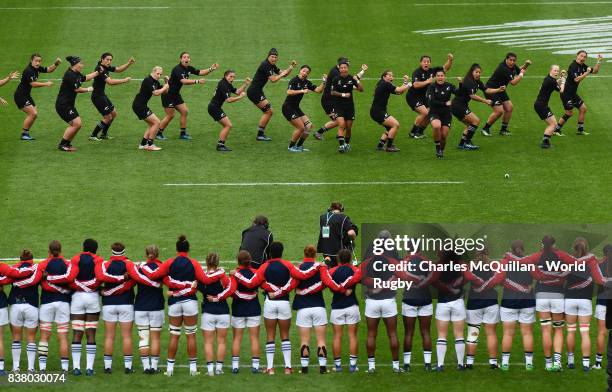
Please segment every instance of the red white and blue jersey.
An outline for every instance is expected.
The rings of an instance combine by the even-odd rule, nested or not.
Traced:
[[[342,264],[330,269],[322,266],[320,274],[324,282],[333,292],[331,307],[333,309],[344,309],[358,304],[355,291],[356,286],[361,280],[361,270],[357,267],[353,266],[350,264]],[[348,289],[352,289],[352,293],[348,296],[345,294]],[[335,286],[328,281],[328,276],[335,284]],[[338,290],[336,286],[343,288]]]
[[[265,281],[260,285],[267,293],[269,300],[278,300],[289,301],[289,293],[298,286],[300,280],[304,280],[308,279],[318,272],[319,266],[316,264],[305,270],[301,270],[288,261],[279,258],[267,260],[259,269],[263,272]]]
[[[235,279],[226,275],[224,269],[221,268],[210,272],[206,272],[206,276],[210,279],[210,282],[206,284],[199,283],[198,289],[203,295],[202,308],[202,312],[205,313],[220,315],[230,314],[228,305],[226,299],[232,295],[236,290],[237,285]]]
[[[510,309],[521,309],[535,307],[535,297],[532,284],[533,280],[532,274],[528,271],[521,271],[520,268],[515,267],[513,268],[503,268],[508,270],[501,273],[503,278],[502,283],[504,287],[502,294],[501,306]],[[529,264],[529,259],[525,256],[517,256],[510,252],[507,252],[501,262],[502,266],[513,263],[519,264]]]
[[[108,261],[104,261],[99,267],[100,271],[99,275],[104,284],[102,291],[102,305],[134,305],[134,291],[133,289],[137,282],[137,274],[133,262],[124,256],[111,256]]]
[[[389,288],[377,288],[375,284],[377,282],[384,282],[398,278],[396,273],[385,266],[398,264],[399,255],[395,252],[387,252],[381,255],[374,255],[369,249],[368,251],[369,257],[360,264],[363,279],[362,280],[362,284],[366,286],[366,298],[370,299],[379,300],[395,298],[396,294],[396,291]]]
[[[55,302],[70,302],[72,292],[70,288],[69,283],[74,280],[78,272],[78,270],[72,268],[72,263],[68,261],[61,255],[56,257],[50,257],[43,261],[38,265],[38,269],[46,274],[41,281],[42,292],[41,293],[41,304],[45,304]]]
[[[504,278],[503,274],[490,271],[474,270],[466,269],[463,274],[465,280],[471,282],[466,308],[469,310],[483,309],[498,304],[498,293],[495,287],[503,282]]]
[[[430,287],[433,282],[438,279],[440,273],[428,267],[430,263],[429,259],[418,253],[406,256],[403,261],[405,272],[399,276],[404,280],[414,282],[409,289],[405,289],[403,295],[402,302],[410,306],[426,306],[432,304],[432,297]]]
[[[583,268],[577,268],[568,275],[566,281],[565,294],[565,298],[578,299],[591,299],[593,295],[595,284],[603,286],[605,278],[600,269],[597,258],[592,254],[590,253],[581,257],[575,258],[575,266],[584,266],[584,271],[580,270]]]
[[[31,273],[26,277],[13,280],[12,287],[8,299],[9,305],[22,304],[29,304],[34,307],[38,308],[39,304],[38,285],[42,277],[42,271],[38,269],[39,264],[34,264],[33,260],[26,261],[22,261],[15,265],[15,268],[21,271],[28,271]]]
[[[146,261],[143,265],[135,267],[135,269],[139,274],[142,281],[137,283],[137,293],[135,298],[134,307],[134,311],[155,311],[164,310],[164,302],[163,288],[160,280],[152,280],[142,273],[142,268],[145,266],[154,271],[162,265],[161,261],[156,259]]]
[[[610,293],[610,289],[606,289],[603,285],[598,285],[597,294],[597,298],[596,305],[602,305],[606,306],[608,298],[611,298]],[[604,257],[599,263],[599,268],[601,272],[604,277],[608,277],[608,267],[609,261]]]
[[[4,263],[0,263],[0,309],[8,307],[8,300],[2,286],[12,284],[14,279],[18,279],[25,278],[32,275],[32,270],[28,269],[18,269],[10,266]]]
[[[164,283],[173,292],[168,298],[168,306],[182,301],[193,300],[197,301],[196,291],[197,293],[197,282],[204,284],[212,283],[211,279],[207,277],[198,261],[189,257],[188,253],[184,252],[179,252],[175,257],[167,260],[154,270],[146,266],[142,266],[142,272],[150,279],[157,280],[163,278]]]
[[[446,303],[454,301],[463,297],[463,286],[466,282],[463,275],[462,271],[458,271],[447,269],[440,272],[439,276],[433,284],[433,286],[437,288],[438,292],[438,303]]]
[[[528,256],[525,260],[525,262],[535,264],[536,268],[532,273],[533,278],[537,281],[535,291],[537,293],[543,292],[548,293],[564,293],[564,284],[568,274],[570,274],[566,271],[553,271],[547,263],[548,262],[560,262],[569,264],[573,264],[575,260],[572,256],[565,252],[555,249],[550,249],[552,250],[541,251]]]
[[[80,252],[71,259],[72,268],[77,269],[78,273],[74,280],[70,284],[71,289],[75,291],[88,292],[93,292],[97,291],[102,282],[96,275],[96,266],[102,263],[103,261],[102,257],[90,252]]]
[[[255,317],[261,315],[261,307],[256,289],[263,283],[264,274],[262,269],[258,270],[251,267],[239,267],[235,270],[234,277],[238,286],[233,294],[232,306],[231,309],[233,317]]]

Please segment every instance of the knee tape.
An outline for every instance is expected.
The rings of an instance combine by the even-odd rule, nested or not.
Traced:
[[[302,345],[301,347],[300,354],[302,358],[306,358],[310,356],[310,351],[309,346],[305,345]]]
[[[169,328],[169,333],[172,335],[180,336],[181,334],[181,327],[179,326],[170,325]]]
[[[72,320],[72,329],[75,331],[84,331],[86,323],[85,320]]]
[[[552,322],[553,328],[561,328],[565,325],[565,321],[564,320],[560,320],[558,321],[554,321]],[[575,328],[575,323],[574,325],[574,330]],[[568,326],[569,328],[569,325]]]
[[[151,327],[148,329],[152,332],[159,332],[163,329],[160,327]]]
[[[38,349],[38,354],[43,356],[47,356],[48,354],[48,342],[39,342]]]
[[[271,110],[271,106],[270,103],[269,103],[259,109],[264,113],[266,113]]]
[[[86,321],[85,324],[85,329],[97,329],[98,321]]]
[[[480,325],[476,325],[468,324],[467,330],[468,330],[467,340],[467,344],[477,344],[480,331]]]
[[[570,324],[568,322],[567,327],[567,331],[570,332],[575,332],[576,330],[576,326],[578,326],[574,323]]]
[[[69,329],[69,323],[58,323],[57,326],[57,332],[60,333],[68,333]]]
[[[582,333],[589,332],[590,326],[588,323],[586,324],[580,324],[579,331]]]
[[[326,346],[321,346],[323,347],[318,347],[317,353],[318,357],[325,358],[327,357],[327,351]]]
[[[139,342],[139,349],[149,348],[149,341],[150,335],[149,328],[150,327],[146,326],[144,327],[138,327],[138,335],[140,339]]]
[[[309,136],[312,128],[312,124],[308,119],[304,124],[303,138],[305,138]]]
[[[52,323],[50,322],[40,322],[39,325],[41,330],[44,331],[48,331],[48,332],[52,331]]]
[[[186,324],[185,329],[185,334],[187,335],[191,335],[196,333],[197,329],[197,325],[193,325],[187,326]]]
[[[541,319],[540,322],[541,326],[546,326],[551,325],[551,320],[549,319]]]

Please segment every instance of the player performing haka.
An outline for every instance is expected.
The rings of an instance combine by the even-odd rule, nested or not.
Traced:
[[[165,116],[162,120],[156,137],[159,141],[168,139],[162,134],[174,117],[175,110],[180,113],[180,134],[179,139],[184,140],[191,140],[191,136],[187,133],[187,121],[188,109],[187,105],[183,100],[180,91],[183,85],[190,85],[203,84],[206,79],[201,79],[189,80],[190,74],[201,76],[207,75],[218,68],[220,64],[214,63],[207,69],[200,70],[190,65],[190,55],[187,51],[180,54],[180,63],[173,68],[169,80],[169,89],[167,93],[162,96],[162,105],[165,111]]]
[[[542,148],[546,149],[551,147],[550,140],[556,128],[555,127],[557,123],[554,115],[548,105],[551,96],[554,91],[557,91],[563,94],[565,87],[567,74],[563,70],[560,77],[560,70],[558,65],[552,65],[549,74],[544,78],[538,95],[534,104],[534,109],[540,118],[540,119],[545,121],[547,124],[541,145]]]
[[[420,66],[412,73],[412,88],[410,88],[406,96],[406,101],[411,109],[417,113],[413,127],[410,133],[410,137],[415,138],[423,138],[425,129],[429,122],[428,114],[429,109],[426,97],[427,88],[433,83],[435,74],[431,62],[431,57],[426,55],[421,57],[420,62]],[[447,72],[451,69],[454,57],[449,52],[446,63],[442,67]]]
[[[263,113],[258,124],[258,130],[256,138],[257,141],[272,141],[265,133],[265,129],[273,114],[270,103],[264,93],[263,89],[268,81],[274,83],[289,75],[297,64],[295,60],[292,60],[288,68],[282,71],[278,68],[276,64],[278,60],[278,52],[276,48],[271,48],[268,53],[267,59],[262,62],[257,69],[252,82],[247,91],[247,95],[250,101],[260,109]]]
[[[466,125],[459,143],[458,148],[465,150],[478,150],[479,146],[472,144],[472,139],[480,123],[480,119],[469,109],[469,103],[471,99],[491,106],[492,101],[488,99],[484,99],[477,95],[478,90],[482,91],[486,94],[495,94],[505,91],[506,87],[502,86],[496,89],[486,88],[481,79],[482,70],[479,64],[473,64],[466,75],[460,82],[456,95],[451,103],[451,111],[455,117]]]
[[[521,68],[516,65],[517,55],[511,52],[506,55],[505,60],[499,64],[493,74],[486,83],[486,87],[496,89],[509,84],[515,86],[521,81],[531,61],[527,60]],[[491,104],[493,111],[481,131],[484,136],[491,136],[490,127],[502,116],[502,123],[500,131],[500,136],[507,136],[512,135],[508,129],[508,124],[511,118],[513,109],[513,105],[508,95],[506,90],[494,94],[486,95],[492,102]]]
[[[295,128],[290,141],[288,149],[291,152],[299,152],[310,151],[302,146],[309,135],[312,127],[312,123],[306,114],[300,109],[300,103],[304,95],[312,91],[316,93],[321,93],[326,85],[326,75],[322,75],[322,81],[320,85],[316,86],[308,79],[311,69],[309,65],[302,65],[297,76],[291,79],[288,86],[287,95],[282,107],[282,112],[285,117]]]
[[[333,112],[333,103],[334,99],[331,95],[331,83],[326,83],[322,94],[321,101],[321,105],[326,114],[330,119],[330,120],[321,127],[313,136],[318,140],[322,140],[322,134],[338,126],[335,115]],[[339,57],[336,64],[332,67],[327,75],[327,79],[330,81],[334,80],[335,78],[339,76],[339,64],[343,62],[349,63],[348,58],[344,57]]]
[[[148,103],[152,96],[159,96],[168,92],[169,88],[168,77],[163,78],[166,83],[162,86],[160,82],[163,71],[162,67],[157,66],[152,69],[151,74],[142,81],[139,93],[135,97],[132,104],[132,110],[140,120],[143,120],[148,125],[138,149],[150,151],[157,151],[162,149],[154,144],[154,139],[157,134],[160,125],[160,121],[153,111],[148,107]]]
[[[436,150],[436,156],[443,159],[446,142],[451,125],[452,120],[451,107],[451,95],[456,93],[456,87],[450,83],[446,81],[446,76],[443,68],[436,68],[434,74],[435,78],[435,82],[428,87],[426,96],[429,107],[428,114],[430,123],[431,123]]]
[[[98,69],[93,72],[86,75],[80,74],[83,68],[83,64],[81,58],[77,56],[68,56],[66,59],[70,65],[69,69],[65,72],[56,101],[55,107],[58,114],[68,125],[58,146],[58,150],[66,152],[72,152],[77,150],[70,144],[82,126],[81,118],[75,106],[76,96],[80,93],[93,92],[93,87],[84,88],[80,86],[83,82],[91,80],[102,73],[102,69]]]
[[[562,135],[561,128],[573,114],[573,108],[579,109],[579,113],[577,127],[577,135],[589,135],[584,129],[584,123],[587,107],[583,100],[577,93],[579,85],[589,74],[597,74],[600,69],[603,57],[598,55],[596,65],[591,68],[586,64],[587,52],[581,49],[577,54],[576,59],[572,62],[568,68],[568,76],[565,91],[561,94],[561,98],[565,111],[565,113],[559,121],[555,129],[555,134]]]
[[[222,107],[225,102],[230,103],[236,102],[242,99],[245,95],[245,90],[251,81],[248,77],[237,90],[232,84],[235,78],[235,71],[231,70],[226,70],[223,77],[218,83],[213,97],[208,106],[208,112],[210,116],[222,126],[216,148],[217,151],[226,152],[233,151],[225,145],[226,140],[232,127],[232,123],[222,109]],[[231,94],[236,94],[236,97],[232,97]]]
[[[385,128],[385,130],[381,137],[377,146],[377,150],[389,152],[399,152],[400,150],[393,143],[400,125],[398,121],[387,112],[388,101],[391,94],[401,95],[409,89],[411,85],[408,75],[404,75],[402,86],[397,87],[392,84],[393,78],[393,72],[390,70],[385,70],[382,75],[376,86],[373,100],[370,111],[371,118]],[[385,141],[387,145],[385,146]]]
[[[61,59],[57,58],[53,64],[47,67],[41,66],[42,56],[36,53],[31,56],[30,62],[22,73],[21,80],[14,94],[14,99],[15,103],[19,109],[26,113],[26,117],[24,120],[21,136],[21,140],[28,141],[34,140],[30,133],[30,130],[34,123],[38,115],[37,108],[31,96],[31,92],[32,88],[49,87],[53,85],[52,81],[42,82],[38,82],[39,73],[49,73],[54,72],[61,63]]]
[[[333,108],[338,124],[338,131],[337,138],[339,145],[338,152],[343,153],[350,151],[350,142],[353,122],[355,117],[355,110],[353,96],[354,89],[363,93],[363,87],[360,80],[367,69],[367,65],[362,65],[361,72],[354,76],[349,74],[349,62],[342,62],[339,66],[339,75],[331,81],[331,94],[334,98]]]
[[[127,63],[117,67],[112,65],[113,56],[110,52],[106,52],[101,55],[101,59],[98,63],[96,67],[101,73],[93,79],[93,91],[91,97],[92,102],[103,118],[95,127],[89,139],[91,141],[98,141],[104,139],[112,139],[108,135],[108,131],[114,119],[118,116],[114,106],[105,93],[105,89],[106,85],[117,85],[129,82],[132,78],[128,77],[121,79],[113,79],[109,76],[111,72],[123,73],[130,66],[136,62],[133,57],[129,59]],[[101,135],[98,139],[98,137],[101,131]]]
[[[9,73],[9,75],[3,79],[0,79],[0,87],[12,80],[19,78],[19,73],[16,71],[12,71],[14,72]],[[9,103],[4,99],[0,97],[0,105],[5,106]],[[27,139],[22,139],[25,140]]]

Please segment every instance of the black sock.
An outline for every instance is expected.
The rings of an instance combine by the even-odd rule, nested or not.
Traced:
[[[507,132],[508,130],[508,123],[506,123],[502,122],[500,130],[500,132]]]
[[[410,132],[410,134],[416,134],[418,129],[418,126],[415,124],[414,124]]]
[[[152,146],[154,144],[153,139],[147,139],[146,145],[147,144],[148,146]]]
[[[581,122],[577,123],[577,128],[578,132],[584,132],[584,123],[579,123]]]
[[[140,145],[142,146],[146,146],[148,141],[148,139],[147,138],[143,138],[141,141]]]
[[[66,140],[67,139],[62,138],[59,145],[62,146],[66,146],[70,145],[70,141]]]
[[[219,139],[217,143],[218,146],[223,146],[225,145],[225,141],[220,139]]]
[[[265,127],[258,126],[258,131],[257,136],[261,136],[264,135]]]
[[[29,133],[29,129],[23,128],[22,130],[22,134],[27,134]]]
[[[477,126],[471,125],[467,128],[466,142],[471,145],[471,141],[477,129]]]
[[[164,130],[163,128],[159,128],[157,134],[158,135],[162,136],[160,135],[162,135]]]
[[[350,141],[351,137],[349,136],[345,138],[346,144],[350,144]]]
[[[382,148],[385,144],[385,140],[384,139],[380,139],[377,146],[378,148]]]
[[[108,132],[109,129],[112,124],[112,122],[108,124],[106,124],[103,122],[101,123],[103,127],[102,130],[102,135],[103,137],[107,136]]]
[[[387,138],[387,147],[392,147],[393,145],[393,143],[394,139],[392,138]]]
[[[467,137],[469,137],[465,134],[463,134],[459,143],[459,146],[462,146],[467,143]]]
[[[300,147],[304,144],[305,140],[304,138],[300,138],[297,142],[297,146]]]
[[[296,144],[296,142],[292,141],[290,141],[289,146],[289,148],[293,148]]]
[[[187,129],[185,128],[180,128],[180,135],[182,136],[187,134]]]
[[[336,137],[340,146],[343,146],[345,143],[345,138],[342,136],[338,136]]]
[[[326,132],[328,129],[324,126],[322,126],[317,132],[318,134],[322,134]]]
[[[489,131],[491,126],[493,125],[488,123],[490,122],[487,122],[483,128],[483,130],[488,131]]]
[[[93,137],[97,137],[101,130],[102,132],[103,128],[103,122],[99,121],[101,122],[97,123],[93,131],[92,132],[91,136]]]
[[[543,139],[543,143],[547,144],[550,143],[551,136],[549,135],[544,134]]]

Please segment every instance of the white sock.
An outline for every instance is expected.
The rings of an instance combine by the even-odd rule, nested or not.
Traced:
[[[72,359],[73,369],[80,369],[81,365],[80,366],[81,356],[81,344],[79,343],[72,343],[71,348]]]
[[[492,365],[497,365],[498,363],[498,362],[497,358],[489,358],[489,364]]]
[[[217,361],[216,364],[216,371],[222,371],[223,363],[224,362]]]
[[[399,360],[396,360],[392,361],[392,368],[395,370],[399,370]]]
[[[126,369],[132,369],[133,360],[133,356],[131,355],[124,355],[124,365]]]
[[[190,358],[189,361],[189,366],[190,372],[197,372],[197,358]]]
[[[446,339],[437,339],[436,347],[437,357],[437,362],[438,366],[443,366],[444,364],[445,356],[447,349],[447,343]]]
[[[93,370],[96,353],[96,344],[87,344],[86,347],[86,369],[90,369]],[[80,361],[80,344],[79,346],[79,363]]]
[[[358,357],[355,355],[350,355],[349,360],[349,364],[352,366],[356,366],[357,364]]]
[[[423,355],[424,357],[424,363],[429,364],[431,363],[432,352],[430,351],[424,351]]]
[[[302,367],[308,367],[309,363],[309,357],[300,357],[300,363]]]
[[[150,369],[151,366],[150,362],[150,358],[151,357],[142,355],[141,357],[142,367],[143,365],[143,370],[147,370]]]
[[[411,362],[411,352],[409,351],[403,353],[403,363],[409,365]]]
[[[158,369],[159,357],[160,356],[152,356],[150,357],[151,367],[152,369],[156,370]]]
[[[545,357],[545,368],[548,369],[552,368],[553,364],[553,362],[552,358],[548,357]]]
[[[525,361],[526,365],[533,365],[533,352],[525,352]]]
[[[47,363],[48,349],[48,342],[41,342],[43,341],[39,342],[38,350],[39,356],[39,368],[42,372],[46,370]]]
[[[173,359],[167,359],[167,372],[171,374],[172,373],[173,373],[175,362],[175,360]]]
[[[238,369],[239,367],[239,356],[232,356],[232,369]]]
[[[109,369],[112,368],[112,355],[104,355],[104,367],[105,369]]]
[[[62,371],[68,371],[69,369],[69,358],[61,358],[60,360]]]
[[[510,356],[511,355],[510,352],[502,352],[502,366],[509,366]]]
[[[258,357],[253,357],[252,360],[252,368],[259,369],[260,367],[260,358]]]
[[[266,352],[267,368],[270,369],[274,367],[275,342],[268,342],[266,345]]]
[[[207,371],[209,375],[213,375],[214,373],[214,362],[212,361],[208,362],[207,363]]]
[[[568,352],[567,355],[567,360],[568,364],[574,364],[575,362],[574,357],[574,353],[572,352]]]
[[[341,367],[341,359],[340,357],[338,358],[334,358],[334,366],[337,367]]]
[[[35,370],[36,350],[37,348],[35,343],[28,343],[26,347],[27,358],[28,366],[28,370]]]
[[[584,367],[590,367],[590,357],[586,356],[585,355],[582,359],[582,363]]]
[[[464,363],[465,349],[465,344],[464,339],[460,338],[455,340],[455,348],[456,352],[457,362],[459,365],[463,365]]]
[[[375,368],[375,357],[368,357],[368,370],[374,370]]]
[[[11,350],[12,356],[13,371],[18,370],[19,368],[20,359],[21,355],[21,342],[19,341],[13,341]]]
[[[5,362],[4,358],[0,358],[0,371],[6,370],[5,369]]]
[[[327,366],[327,357],[325,356],[318,356],[319,366],[323,367]]]
[[[284,360],[285,366],[287,368],[291,368],[291,343],[289,340],[285,340],[281,342],[281,348]]]

